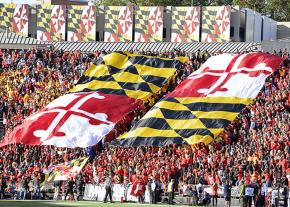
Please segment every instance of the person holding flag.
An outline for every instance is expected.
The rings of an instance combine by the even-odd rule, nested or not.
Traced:
[[[138,176],[138,178],[133,184],[132,189],[130,194],[134,196],[138,197],[138,203],[144,203],[144,196],[146,188],[146,187],[144,180],[140,177],[142,176]]]

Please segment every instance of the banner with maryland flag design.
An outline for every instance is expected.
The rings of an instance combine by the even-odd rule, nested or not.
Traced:
[[[199,41],[200,23],[200,7],[172,7],[172,15],[171,36],[171,42],[186,42]]]
[[[1,143],[2,146],[11,143],[18,143],[30,145],[54,145],[58,147],[84,147],[91,146],[97,143],[114,128],[115,124],[120,120],[129,112],[136,108],[140,103],[136,100],[125,96],[121,97],[119,95],[109,94],[105,94],[98,92],[85,92],[81,93],[73,93],[62,96],[54,100],[43,109],[25,119],[23,123],[15,128]]]
[[[87,157],[80,157],[80,158],[72,160],[68,162],[54,165],[49,167],[48,171],[50,174],[46,181],[47,182],[60,181],[64,181],[69,179],[70,178],[74,178],[80,173],[82,169],[85,165],[89,158]]]
[[[95,41],[96,39],[96,6],[81,6],[69,5],[67,11],[67,40],[72,42],[77,41]]]
[[[133,26],[133,10],[132,6],[109,6],[105,7],[105,26],[104,41],[107,42],[131,42],[132,40]]]
[[[163,58],[127,53],[115,52],[99,58],[96,66],[93,63],[80,79],[77,84],[69,93],[54,100],[43,109],[27,118],[1,141],[0,147],[8,144],[19,143],[29,145],[53,145],[59,147],[86,147],[95,145],[113,129],[122,120],[132,111],[134,110],[154,94],[160,91],[163,85],[167,83],[174,75],[177,69],[187,58],[177,57],[175,59]]]
[[[162,42],[163,38],[163,19],[164,7],[160,6],[156,7],[144,7],[142,6],[137,8],[135,16],[135,42]]]
[[[112,145],[133,146],[147,145],[152,146],[163,146],[169,144],[196,144],[201,142],[207,144],[211,143],[239,114],[244,107],[253,101],[263,86],[266,78],[270,75],[278,68],[282,61],[280,57],[274,55],[262,53],[248,53],[250,54],[236,55],[224,54],[211,57],[203,64],[201,68],[193,73],[185,80],[177,86],[175,90],[167,95],[152,108],[129,132],[122,135],[117,139],[112,141]]]
[[[57,5],[43,4],[41,5],[37,5],[37,39],[43,41],[58,41],[65,40],[66,17],[66,5]]]
[[[229,6],[213,6],[203,7],[202,10],[202,41],[205,42],[218,42],[229,41],[230,39],[230,24],[231,10],[231,6],[227,5]]]
[[[0,4],[0,29],[4,30],[9,29],[7,30],[15,33],[24,36],[28,36],[28,25],[29,9],[29,5],[27,4],[12,4],[6,3],[4,4]]]

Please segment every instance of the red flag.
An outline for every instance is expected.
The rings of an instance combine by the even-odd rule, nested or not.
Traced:
[[[146,188],[145,183],[143,179],[140,179],[136,180],[133,184],[130,195],[135,196],[139,196],[145,193]]]
[[[141,102],[141,101],[124,96],[109,94],[104,94],[97,92],[87,92],[83,93],[73,93],[62,96],[56,99],[40,111],[26,118],[22,124],[18,126],[8,135],[4,139],[0,144],[1,147],[8,144],[17,143],[32,145],[54,145],[60,147],[85,147],[95,145],[114,128],[115,124],[123,118],[128,113],[136,108]]]
[[[173,92],[167,95],[169,97],[196,97],[219,96],[229,95],[240,97],[252,98],[257,95],[263,85],[260,81],[265,81],[266,77],[273,73],[279,66],[282,60],[280,57],[270,54],[262,53],[249,53],[247,54],[238,55],[224,54],[211,57],[201,68],[193,73],[185,80],[175,88]],[[252,86],[252,90],[243,90],[246,82],[248,86]],[[232,81],[236,83],[234,88],[234,84],[231,85]],[[238,83],[242,84],[238,88]],[[242,77],[244,80],[240,81]],[[259,87],[253,86],[258,85]]]

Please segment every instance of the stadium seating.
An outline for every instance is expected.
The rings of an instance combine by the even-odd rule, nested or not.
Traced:
[[[176,187],[179,193],[183,195],[183,186],[188,185],[194,186],[199,184],[208,185],[224,185],[226,180],[230,180],[233,186],[248,185],[254,185],[260,190],[265,182],[268,187],[274,187],[278,182],[286,186],[290,184],[289,135],[290,119],[289,115],[290,105],[289,83],[290,79],[290,67],[289,54],[281,53],[285,60],[281,68],[270,77],[256,100],[242,112],[236,120],[210,145],[206,146],[202,144],[198,145],[193,148],[189,146],[172,145],[159,148],[155,147],[131,147],[127,148],[119,147],[109,147],[108,143],[84,149],[80,148],[67,149],[50,146],[26,146],[19,144],[5,146],[0,149],[0,173],[1,197],[3,188],[7,192],[26,190],[33,195],[41,182],[45,181],[45,174],[51,166],[84,156],[90,156],[89,161],[75,181],[82,180],[86,183],[103,184],[107,176],[113,174],[113,183],[120,184],[127,182],[134,183],[137,178],[142,178],[147,184],[150,179],[157,179],[160,183],[160,191],[165,192],[169,181],[173,178],[180,184]],[[102,52],[89,53],[54,51],[29,49],[16,51],[3,49],[0,53],[0,109],[3,114],[6,133],[10,133],[13,128],[22,122],[24,118],[37,111],[59,96],[64,94],[74,85],[85,70],[103,54]],[[184,68],[178,72],[176,83],[179,83],[200,66],[211,54],[198,52],[191,55],[191,59]],[[106,139],[110,140],[130,129],[132,124],[124,121]],[[168,56],[183,55],[180,51],[156,55],[164,57]],[[131,119],[139,119],[143,112],[134,112]],[[158,97],[154,102],[170,91],[170,89]],[[0,136],[4,131],[0,121]]]

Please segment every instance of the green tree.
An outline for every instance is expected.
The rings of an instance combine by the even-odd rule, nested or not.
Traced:
[[[290,21],[290,1],[288,0],[234,0],[232,4],[238,5],[242,8],[249,8],[260,13],[264,15],[270,16],[272,18],[277,21]]]

